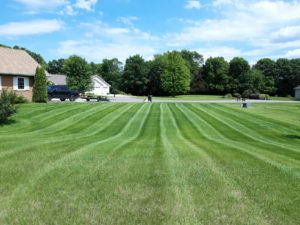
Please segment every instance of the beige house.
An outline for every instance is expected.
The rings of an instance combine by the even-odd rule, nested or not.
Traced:
[[[8,48],[0,47],[0,93],[5,89],[16,92],[17,95],[23,96],[30,101],[32,100],[32,94],[35,72],[37,67],[40,66],[26,51],[22,50],[17,50]]]

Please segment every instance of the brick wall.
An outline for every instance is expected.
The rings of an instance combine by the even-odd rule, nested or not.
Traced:
[[[1,91],[0,89],[0,93],[5,89],[7,89],[9,91],[13,91],[13,77],[17,77],[16,76],[8,75],[2,75],[0,74],[2,82],[2,89]],[[35,77],[29,77],[29,82],[30,90],[22,91],[14,91],[17,95],[22,96],[23,96],[30,101],[32,101],[33,86],[34,78]],[[21,75],[20,77],[22,77]]]

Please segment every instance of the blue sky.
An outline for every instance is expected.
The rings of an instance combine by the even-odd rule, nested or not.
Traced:
[[[300,58],[300,0],[266,0],[262,1],[252,0],[204,0],[196,1],[174,0],[0,0],[0,43],[11,46],[18,45],[41,54],[47,61],[60,58],[66,58],[73,54],[80,55],[90,61],[101,62],[103,58],[119,58],[122,62],[130,55],[140,54],[146,59],[151,59],[154,54],[159,54],[169,50],[178,50],[185,49],[197,51],[206,58],[210,56],[223,56],[227,61],[236,56],[243,57],[253,64],[259,59],[265,57],[276,59],[281,57],[290,58]]]

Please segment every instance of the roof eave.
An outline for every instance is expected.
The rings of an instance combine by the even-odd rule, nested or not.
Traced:
[[[20,76],[35,76],[35,74],[28,74],[14,73],[6,73],[0,72],[0,75],[5,75]]]

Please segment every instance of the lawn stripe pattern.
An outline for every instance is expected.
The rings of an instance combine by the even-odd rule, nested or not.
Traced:
[[[241,109],[238,104],[157,103],[65,103],[27,104],[21,106],[18,113],[12,117],[9,124],[0,124],[0,224],[202,224],[298,224],[300,211],[299,197],[300,193],[300,112],[298,104],[254,104],[252,109]]]

